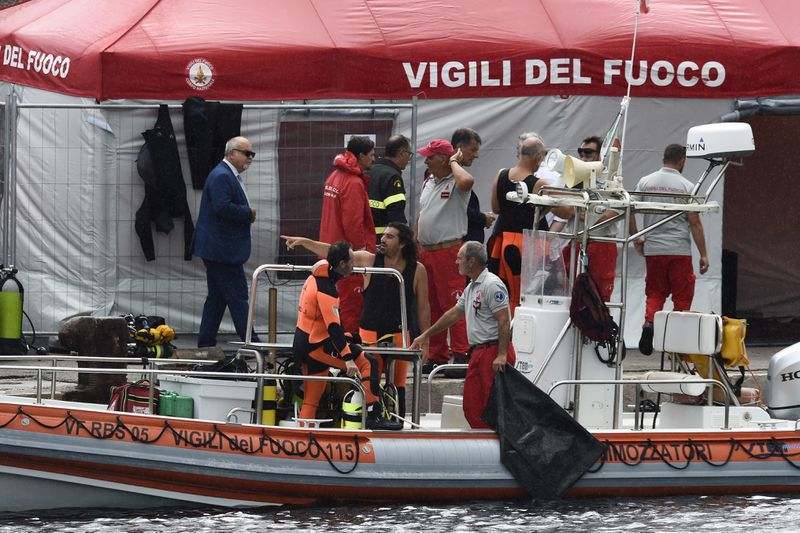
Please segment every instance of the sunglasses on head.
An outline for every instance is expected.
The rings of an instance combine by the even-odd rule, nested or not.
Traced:
[[[597,153],[598,151],[594,149],[586,148],[579,148],[577,151],[580,157],[581,156],[591,156]]]
[[[254,158],[256,154],[255,152],[248,150],[241,150],[243,149],[234,148],[233,150],[241,153],[247,157],[250,158]]]

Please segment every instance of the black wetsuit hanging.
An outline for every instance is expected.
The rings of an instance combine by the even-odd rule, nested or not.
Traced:
[[[223,104],[219,102],[207,101],[199,97],[193,96],[184,101],[183,106],[184,128],[193,189],[202,190],[206,179],[211,170],[223,159],[225,143],[231,138],[240,136],[243,105],[239,104]]]
[[[145,185],[145,197],[135,216],[135,230],[140,241],[145,258],[149,261],[155,260],[155,250],[151,226],[154,222],[157,232],[168,233],[175,227],[172,218],[184,217],[184,259],[188,261],[192,258],[191,246],[194,228],[187,200],[185,183],[183,179],[179,153],[167,105],[160,105],[158,113],[158,118],[154,127],[142,133],[146,143],[140,150],[137,160],[137,170]]]

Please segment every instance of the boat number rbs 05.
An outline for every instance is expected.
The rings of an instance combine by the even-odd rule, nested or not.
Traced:
[[[203,431],[170,427],[161,438],[155,438],[162,432],[160,428],[145,427],[127,424],[123,426],[113,422],[85,421],[70,418],[65,421],[64,426],[68,435],[90,435],[96,438],[128,441],[133,440],[179,447],[232,452],[258,453],[269,456],[286,457],[295,457],[346,462],[358,461],[359,456],[356,442],[320,441],[308,439],[304,436],[297,438],[289,438],[277,436],[245,435],[232,433],[228,434],[221,431]],[[370,448],[365,445],[362,449],[362,454],[369,454]]]

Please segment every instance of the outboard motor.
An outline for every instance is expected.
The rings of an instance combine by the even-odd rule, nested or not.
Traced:
[[[767,405],[770,415],[774,418],[793,420],[800,420],[800,343],[796,343],[778,352],[770,359],[767,378],[769,382],[769,387],[767,397]]]

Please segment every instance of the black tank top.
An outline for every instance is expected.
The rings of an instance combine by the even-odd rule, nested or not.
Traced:
[[[399,300],[399,290],[397,278],[386,274],[372,274],[368,285],[364,292],[364,302],[360,322],[360,326],[364,329],[377,332],[379,338],[385,334],[401,332],[402,327]],[[412,339],[418,332],[416,317],[416,301],[413,285],[417,264],[407,264],[405,270],[401,273],[404,279],[408,328],[412,333]],[[385,255],[378,253],[375,257],[374,267],[384,267]]]
[[[510,169],[504,169],[500,172],[496,189],[500,210],[498,218],[494,226],[493,234],[508,232],[522,233],[523,229],[532,229],[535,206],[531,204],[521,204],[506,199],[506,193],[516,191],[516,183],[510,180],[509,175]],[[527,186],[529,192],[533,191],[534,186],[538,180],[532,173],[523,180]],[[539,230],[547,230],[547,224],[543,216],[539,224]]]

